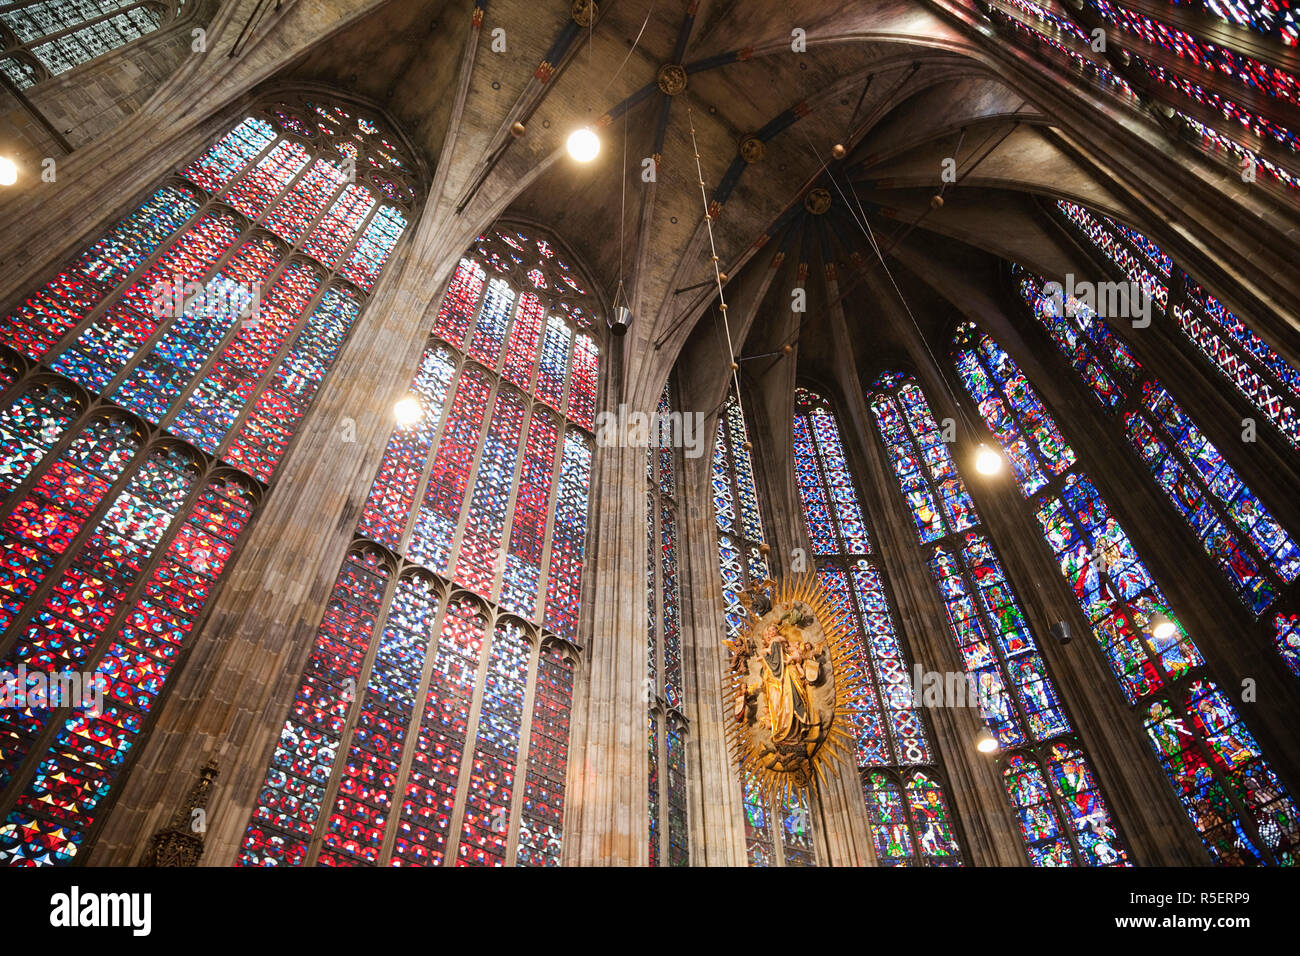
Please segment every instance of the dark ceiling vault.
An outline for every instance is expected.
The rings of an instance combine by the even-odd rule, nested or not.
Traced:
[[[1041,198],[1072,198],[1117,217],[1147,233],[1236,307],[1255,316],[1261,330],[1284,355],[1297,358],[1291,303],[1299,292],[1296,203],[1288,196],[1234,188],[1231,174],[1167,136],[1154,102],[1127,109],[998,33],[972,0],[800,0],[605,0],[592,21],[583,0],[374,0],[330,5],[335,18],[323,24],[310,10],[292,4],[212,80],[201,101],[215,111],[253,76],[265,85],[307,82],[339,88],[378,104],[404,129],[434,175],[426,216],[438,217],[460,243],[502,215],[545,223],[587,263],[608,303],[622,276],[637,319],[624,347],[656,354],[622,390],[649,399],[712,301],[704,212],[691,142],[694,124],[721,264],[734,283],[748,270],[769,270],[772,249],[828,244],[826,256],[855,243],[871,257],[868,227],[886,252],[902,241],[954,263],[975,252],[1019,261],[1051,277],[1071,270],[1078,256],[1043,220]],[[582,124],[599,127],[603,148],[594,163],[579,165],[563,154],[565,137]],[[832,206],[822,219],[803,211],[811,189],[829,191]],[[838,295],[851,302],[860,281],[844,270]],[[955,160],[958,181],[944,186],[940,177],[945,160]],[[942,186],[942,208],[930,203]]]

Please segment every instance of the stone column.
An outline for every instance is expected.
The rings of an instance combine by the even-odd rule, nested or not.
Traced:
[[[593,576],[591,641],[587,655],[587,697],[575,703],[575,713],[584,713],[584,729],[571,748],[570,786],[567,811],[566,863],[580,865],[615,866],[648,865],[648,703],[643,692],[647,671],[646,575],[645,448],[634,447],[604,447],[598,452],[592,486],[594,511],[589,539],[588,573]]]
[[[711,492],[712,436],[716,433],[717,415],[706,418],[709,451],[702,458],[685,460],[682,501],[679,524],[683,541],[678,554],[681,564],[683,661],[688,683],[687,717],[691,722],[688,775],[692,795],[690,829],[693,865],[747,866],[743,801],[739,779],[723,736],[725,716],[722,704],[722,676],[725,671],[723,612],[724,602],[718,561],[717,536]],[[683,410],[698,410],[702,406],[683,398]]]

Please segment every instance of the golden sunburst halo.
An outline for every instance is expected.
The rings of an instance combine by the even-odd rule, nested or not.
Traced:
[[[855,745],[848,718],[866,694],[865,676],[855,661],[857,651],[847,610],[837,607],[812,571],[751,586],[741,600],[747,614],[737,636],[723,640],[733,663],[721,682],[728,749],[739,772],[752,778],[772,807],[785,806],[792,795],[803,799],[826,783],[826,763],[845,753],[852,756]],[[803,690],[820,698],[828,711],[795,742],[777,741],[765,694],[774,679],[756,656],[765,638],[781,640],[785,634],[772,638],[772,633],[789,619],[806,620],[805,608],[815,620],[824,641],[824,652],[819,641],[811,658],[816,665],[828,664],[833,703],[818,670],[817,687]],[[768,677],[765,686],[756,691],[752,676],[755,666]]]

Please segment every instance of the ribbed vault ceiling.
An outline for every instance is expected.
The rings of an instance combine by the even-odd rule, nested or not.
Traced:
[[[1050,275],[1070,271],[1072,254],[1047,228],[1038,207],[1041,197],[1073,196],[1145,228],[1143,213],[1129,208],[1121,190],[1107,191],[1090,158],[1006,80],[987,43],[942,18],[937,5],[915,0],[846,4],[839,0],[607,0],[592,29],[579,27],[562,0],[491,0],[475,28],[460,3],[395,0],[318,45],[276,79],[318,82],[352,90],[385,106],[435,169],[444,199],[486,223],[501,214],[544,223],[579,255],[610,299],[622,274],[638,317],[631,345],[676,355],[709,304],[710,263],[690,128],[693,117],[708,195],[721,201],[714,226],[720,259],[736,281],[745,270],[769,269],[774,249],[831,249],[831,258],[854,247],[866,250],[863,217],[892,246],[996,275],[994,256],[1016,259]],[[564,156],[563,141],[578,125],[603,123],[601,156],[585,167]],[[669,96],[655,85],[661,66],[677,63],[689,71],[685,91]],[[930,208],[945,158],[956,157],[960,182],[947,188],[942,209]],[[823,218],[803,212],[803,196],[816,186],[833,192],[833,209]],[[764,139],[764,156],[752,164],[739,159],[739,142],[753,133]],[[643,160],[657,157],[656,182],[642,181]],[[793,28],[806,30],[806,53],[791,50]],[[471,29],[485,31],[471,60],[465,52]],[[504,30],[505,51],[490,50],[494,30]],[[924,286],[929,270],[917,269],[908,282]],[[849,148],[841,161],[830,154],[837,142]],[[517,119],[527,127],[522,137],[510,134]],[[453,92],[466,88],[462,108]]]

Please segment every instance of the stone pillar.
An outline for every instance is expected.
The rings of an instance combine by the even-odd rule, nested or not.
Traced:
[[[648,865],[648,703],[643,692],[647,670],[646,579],[645,448],[605,447],[597,455],[592,485],[594,509],[589,544],[588,568],[596,583],[590,597],[593,624],[586,662],[588,692],[585,701],[575,701],[575,713],[584,713],[584,728],[571,747],[571,766],[567,814],[566,863],[580,865],[617,866]]]
[[[691,724],[688,775],[692,795],[690,829],[693,865],[747,866],[743,800],[738,776],[723,736],[725,716],[722,704],[722,676],[725,671],[723,612],[724,602],[718,561],[717,536],[711,493],[712,436],[716,433],[717,415],[706,418],[705,434],[709,436],[708,453],[699,459],[685,459],[682,502],[678,519],[682,537],[681,549],[683,662],[687,675],[688,698],[686,712]],[[702,405],[683,398],[683,410],[700,410]]]

